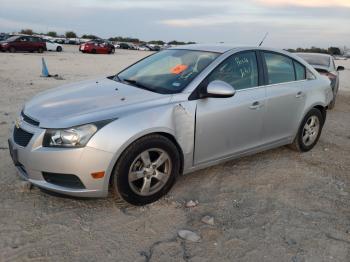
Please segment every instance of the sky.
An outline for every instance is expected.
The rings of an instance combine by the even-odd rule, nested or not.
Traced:
[[[26,28],[30,28],[37,32],[56,31],[60,34],[73,29],[78,35],[87,34],[93,34],[103,38],[114,36],[134,37],[144,40],[165,40],[194,41],[200,43],[216,43],[223,42],[227,44],[246,45],[257,45],[267,31],[270,34],[263,45],[281,48],[345,46],[350,47],[350,0],[203,0],[61,0],[57,1],[47,0],[0,0],[0,32],[13,32]]]

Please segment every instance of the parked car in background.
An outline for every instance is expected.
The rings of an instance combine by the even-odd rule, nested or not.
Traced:
[[[41,38],[40,37],[32,36],[18,35],[20,36],[13,36],[9,38],[4,41],[1,41],[0,44],[1,51],[7,51],[12,52],[23,51],[32,52],[36,51],[40,53],[41,53],[46,50],[46,45],[45,41]]]
[[[161,50],[161,47],[157,45],[151,45],[148,47],[152,50],[150,51],[156,51],[157,52]]]
[[[61,52],[63,49],[62,45],[54,42],[52,40],[46,39],[45,38],[46,48],[49,51],[54,51]]]
[[[13,35],[2,33],[0,35],[0,41],[3,41],[7,39],[12,36],[13,36]]]
[[[339,79],[339,71],[343,71],[345,68],[341,66],[336,67],[333,56],[325,54],[311,53],[297,53],[297,55],[304,59],[306,61],[312,66],[321,74],[327,76],[331,82],[331,85],[333,93],[333,99],[329,105],[329,109],[333,109],[335,105],[336,101],[337,93],[338,93],[340,80]]]
[[[105,40],[98,39],[96,40],[92,40],[88,42],[84,43],[80,45],[79,50],[84,53],[101,54],[111,54],[115,53],[115,49],[114,45],[109,42]]]
[[[122,49],[126,49],[135,50],[136,48],[135,46],[129,43],[119,43],[119,48]]]
[[[131,48],[129,44],[125,43],[119,43],[119,48],[122,49],[130,49]]]
[[[332,98],[332,90],[328,80],[302,59],[285,51],[259,47],[244,47],[188,45],[158,52],[130,66],[114,76],[69,85],[39,94],[25,104],[13,128],[9,142],[10,153],[20,175],[38,187],[73,196],[98,197],[108,196],[109,188],[124,200],[135,205],[144,205],[155,201],[167,193],[181,173],[189,173],[225,161],[285,145],[290,145],[299,152],[310,151],[317,143],[326,119],[327,107]]]
[[[80,39],[76,38],[69,38],[65,39],[65,44],[75,45],[79,45],[80,43]]]
[[[149,46],[145,45],[141,45],[137,47],[137,50],[144,51],[150,51],[151,49]]]
[[[63,38],[55,38],[54,37],[53,42],[60,44],[64,44],[65,43],[65,39]]]

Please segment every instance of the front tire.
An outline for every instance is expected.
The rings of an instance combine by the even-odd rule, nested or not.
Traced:
[[[62,47],[60,46],[59,45],[56,49],[57,52],[61,52],[62,51]]]
[[[114,169],[112,176],[112,188],[115,194],[125,201],[133,205],[145,205],[156,201],[167,193],[171,188],[175,182],[180,170],[180,156],[176,146],[167,138],[157,134],[143,137],[133,143],[123,152]]]
[[[38,53],[43,53],[44,51],[44,49],[40,47],[39,49],[38,47]]]
[[[301,152],[306,152],[311,150],[317,143],[321,134],[325,119],[323,117],[319,109],[314,108],[308,112],[302,121],[297,134],[291,146],[295,150]]]

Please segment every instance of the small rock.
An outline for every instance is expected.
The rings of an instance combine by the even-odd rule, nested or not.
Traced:
[[[186,207],[189,208],[196,207],[199,203],[196,199],[196,201],[191,200],[186,203]]]
[[[20,188],[22,192],[29,192],[31,190],[32,186],[32,184],[30,182],[26,181],[22,181],[20,185]]]
[[[214,217],[210,216],[206,215],[208,216],[205,216],[200,220],[204,223],[210,225],[214,225]]]
[[[1,123],[0,121],[0,125],[4,125],[8,123],[6,121],[2,121]]]
[[[328,148],[324,148],[324,151],[329,151],[329,149]]]
[[[297,244],[297,242],[293,239],[287,239],[286,242],[289,246],[292,246]]]
[[[179,230],[178,232],[178,236],[183,239],[188,241],[195,242],[199,242],[201,238],[200,236],[193,232],[188,230]]]

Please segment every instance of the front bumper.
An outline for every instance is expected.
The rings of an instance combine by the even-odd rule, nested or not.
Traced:
[[[16,155],[14,162],[20,176],[24,179],[41,188],[60,193],[73,196],[86,197],[104,197],[108,195],[109,178],[112,171],[110,165],[113,158],[113,154],[108,152],[87,146],[83,148],[56,148],[42,147],[42,142],[45,132],[45,130],[22,121],[20,128],[29,133],[33,134],[27,146],[21,146],[15,142],[13,129],[12,131],[9,143]],[[69,174],[76,176],[81,181],[82,187],[80,188],[72,187],[55,183],[51,183],[48,179],[43,176],[46,173],[62,175]],[[104,178],[94,179],[90,174],[103,171],[105,172]]]

